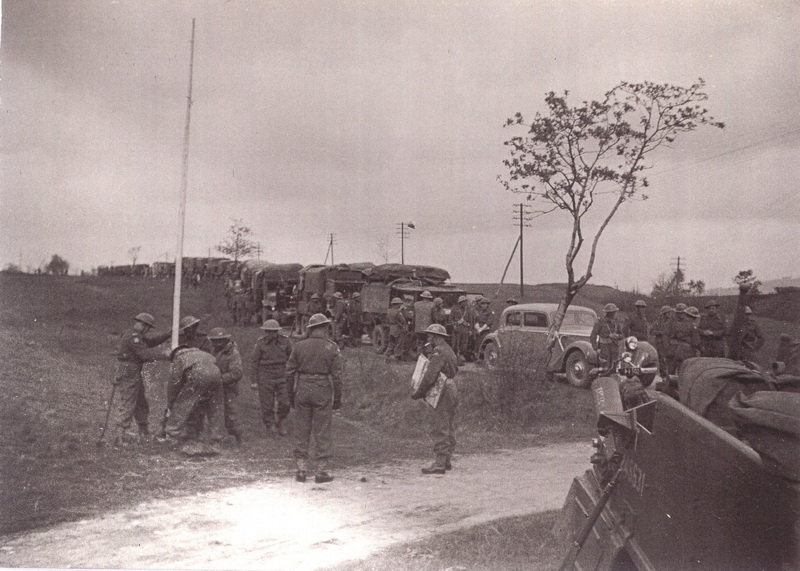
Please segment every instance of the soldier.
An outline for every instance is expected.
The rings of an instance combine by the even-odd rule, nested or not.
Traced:
[[[297,462],[296,481],[305,483],[311,436],[313,432],[316,450],[316,468],[315,483],[325,483],[334,479],[327,470],[332,453],[332,411],[341,408],[342,386],[342,365],[339,347],[327,338],[325,328],[329,321],[323,314],[311,315],[308,325],[309,333],[307,338],[296,343],[286,364],[286,376],[292,384],[292,394],[296,412],[295,428],[297,432],[297,445],[294,451],[294,456]]]
[[[400,298],[396,297],[391,300],[389,311],[387,313],[387,321],[389,328],[388,338],[386,348],[384,352],[387,356],[387,360],[392,359],[400,360],[402,358],[406,339],[406,334],[408,323],[401,309],[403,302]]]
[[[194,347],[179,345],[171,354],[172,363],[170,384],[174,392],[174,397],[170,403],[169,415],[165,425],[165,440],[179,442],[196,439],[199,435],[194,424],[194,419],[206,417],[208,421],[207,430],[211,442],[219,442],[222,438],[222,428],[224,421],[221,413],[223,409],[222,398],[221,374],[213,355]]]
[[[429,325],[433,324],[432,315],[434,306],[432,301],[433,297],[429,291],[423,291],[420,295],[420,299],[413,303],[413,320],[414,342],[418,353],[424,344],[427,335],[426,331]]]
[[[659,374],[662,378],[666,378],[667,372],[667,360],[668,346],[665,335],[667,326],[671,320],[675,310],[671,307],[666,305],[659,310],[659,315],[650,332],[657,352],[659,357]]]
[[[459,364],[463,363],[466,359],[467,355],[470,335],[474,325],[473,314],[468,306],[468,298],[463,295],[458,298],[457,304],[452,308],[449,321],[453,332],[453,349],[459,360]]]
[[[668,325],[665,334],[667,345],[668,372],[669,376],[677,375],[681,363],[686,359],[696,356],[699,346],[699,335],[693,320],[687,318],[687,305],[680,303],[675,306],[675,316]]]
[[[120,346],[116,356],[118,363],[117,371],[114,382],[116,384],[118,416],[117,420],[115,444],[119,446],[143,438],[147,438],[149,434],[148,424],[149,406],[146,396],[142,375],[143,364],[165,357],[146,350],[161,344],[170,338],[171,331],[160,334],[150,333],[155,326],[155,321],[152,315],[140,312],[134,319],[132,328],[121,336]],[[138,437],[127,433],[133,419],[138,425]]]
[[[627,335],[636,337],[640,341],[648,341],[650,328],[649,322],[645,313],[645,309],[647,306],[646,302],[642,300],[637,300],[634,305],[635,307],[635,314],[629,317],[627,324]]]
[[[302,329],[301,334],[305,335],[307,323],[310,316],[316,313],[324,313],[325,308],[319,295],[315,293],[310,297],[306,307],[306,311],[303,317]]]
[[[286,364],[292,350],[292,343],[289,338],[280,334],[280,326],[276,320],[268,320],[260,327],[264,332],[263,336],[256,341],[250,362],[250,372],[251,388],[258,391],[263,422],[268,434],[278,434],[285,437],[287,431],[284,421],[288,415],[290,407],[289,389],[287,385]]]
[[[744,311],[746,319],[742,335],[741,348],[742,361],[752,361],[756,353],[764,344],[765,340],[758,324],[753,317],[753,313],[750,307],[746,306]]]
[[[446,327],[448,318],[447,313],[443,306],[443,299],[439,297],[435,297],[433,301],[432,318],[432,322],[442,325]]]
[[[213,353],[213,346],[207,335],[199,329],[200,320],[193,316],[188,315],[181,319],[179,326],[180,340],[180,344],[190,347],[194,347],[202,350],[208,353]]]
[[[400,309],[406,321],[406,328],[402,353],[401,358],[405,360],[411,359],[411,355],[412,349],[416,349],[416,344],[414,334],[414,299],[413,295],[404,295],[404,299],[403,304]]]
[[[444,327],[438,324],[432,324],[427,329],[428,343],[433,347],[427,369],[417,389],[412,395],[412,399],[424,399],[439,380],[440,372],[446,379],[442,386],[442,390],[437,406],[431,408],[431,434],[435,458],[431,466],[422,468],[422,474],[444,474],[452,468],[451,458],[456,445],[455,434],[456,428],[455,417],[458,404],[458,394],[454,378],[458,370],[457,357],[447,342],[448,336]]]
[[[728,325],[725,319],[718,311],[719,303],[714,300],[710,300],[705,304],[706,314],[701,317],[698,327],[701,343],[701,356],[706,357],[726,357],[726,347],[725,338],[728,333]]]
[[[624,338],[623,327],[616,318],[616,314],[619,309],[614,303],[609,303],[604,306],[605,318],[597,320],[590,334],[590,341],[594,350],[597,351],[600,363],[607,366],[613,363],[618,357],[620,353],[620,341]]]
[[[210,332],[208,337],[211,341],[213,346],[213,354],[221,374],[222,392],[222,399],[224,410],[224,424],[228,434],[234,436],[237,444],[241,444],[242,438],[242,432],[238,424],[238,407],[237,403],[238,393],[238,384],[243,375],[242,358],[235,343],[231,339],[231,335],[227,333],[221,328],[214,328]]]
[[[363,330],[361,296],[359,292],[354,292],[351,297],[347,311],[347,316],[349,333],[351,340],[351,344],[356,347],[361,346],[361,339]]]
[[[475,348],[480,347],[481,341],[485,336],[493,330],[495,323],[495,314],[490,308],[490,300],[484,297],[480,297],[477,304],[475,331]]]
[[[342,293],[337,291],[333,297],[331,311],[333,326],[333,338],[335,342],[341,346],[345,325],[347,318],[347,303],[344,299]]]

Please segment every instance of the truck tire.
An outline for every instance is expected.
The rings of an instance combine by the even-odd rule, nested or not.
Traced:
[[[386,348],[387,340],[387,336],[385,328],[377,324],[373,329],[372,334],[372,342],[375,352],[379,353],[383,353]]]
[[[585,355],[581,351],[577,350],[570,353],[565,362],[565,371],[567,382],[572,386],[578,388],[587,388],[591,385],[590,372],[591,368]]]

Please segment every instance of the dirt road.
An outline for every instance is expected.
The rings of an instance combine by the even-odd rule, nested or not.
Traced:
[[[456,457],[454,470],[443,476],[422,476],[417,462],[338,472],[331,484],[297,483],[283,475],[268,475],[258,484],[215,491],[190,497],[144,503],[133,509],[60,525],[51,529],[0,538],[0,567],[223,569],[315,569],[362,557],[389,546],[498,519],[560,508],[573,477],[587,468],[589,451],[587,442]]]

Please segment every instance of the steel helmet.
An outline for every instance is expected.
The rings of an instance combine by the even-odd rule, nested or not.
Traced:
[[[426,290],[421,293],[420,297],[425,298],[432,299],[433,296],[432,295],[429,291]]]
[[[307,328],[311,328],[319,326],[330,323],[330,321],[324,314],[318,313],[311,316],[308,321]]]
[[[667,305],[664,306],[663,305],[659,313],[662,314],[668,313],[673,311],[675,310],[671,307]]]
[[[391,300],[391,305],[399,304],[403,304],[403,301],[398,297],[396,297]]]
[[[362,295],[358,292],[354,292],[352,295],[352,298],[356,298],[361,296]]]
[[[433,303],[438,306],[442,305],[443,303],[443,299],[439,297],[437,297],[433,299]]]
[[[267,331],[279,331],[281,328],[277,320],[273,319],[268,319],[262,324],[261,329]]]
[[[483,297],[478,300],[478,304],[489,304],[492,302],[487,298]]]
[[[460,295],[457,301],[457,303],[467,302],[468,300],[468,298],[464,295]]]
[[[341,299],[343,298],[343,294],[340,292],[338,291],[334,293],[334,298]]]
[[[692,317],[696,318],[700,318],[700,313],[697,307],[691,306],[687,308],[686,313]]]
[[[209,339],[213,340],[230,339],[231,335],[228,333],[226,333],[224,329],[217,327],[219,328],[214,328],[209,332],[208,337]]]
[[[193,316],[189,315],[181,319],[179,325],[179,331],[183,331],[188,328],[200,323],[200,320]]]
[[[138,321],[153,328],[155,327],[155,322],[154,318],[151,314],[147,313],[139,313],[133,320]]]
[[[320,296],[317,294],[315,293],[311,295],[310,299],[320,299]]]
[[[429,334],[439,335],[445,337],[450,337],[449,336],[444,326],[440,324],[432,324],[427,327],[425,332]]]
[[[683,303],[678,303],[675,307],[675,312],[678,313],[685,313],[687,309],[687,305]]]
[[[706,308],[715,307],[713,306],[719,307],[720,303],[715,300],[710,300],[705,304],[705,308]]]
[[[616,305],[612,303],[609,303],[604,306],[604,312],[608,313],[613,312],[617,312],[619,309]]]
[[[647,307],[647,305],[645,301],[643,300],[637,300],[634,305],[637,307]]]
[[[752,310],[749,306],[745,306],[744,312],[747,316],[748,315],[753,313]]]

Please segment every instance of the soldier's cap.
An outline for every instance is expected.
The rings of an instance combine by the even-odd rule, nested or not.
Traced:
[[[714,306],[719,307],[720,303],[715,300],[710,300],[705,304],[705,308],[716,307]]]
[[[280,331],[281,328],[277,320],[272,319],[268,319],[262,324],[261,329],[267,331]]]
[[[432,299],[433,296],[432,295],[428,290],[424,291],[420,294],[420,297],[425,298]]]
[[[666,305],[661,307],[659,314],[663,314],[668,313],[675,311],[671,306]]]
[[[341,299],[343,298],[343,294],[342,293],[337,291],[337,292],[334,293],[334,298]]]
[[[695,318],[699,318],[700,317],[700,313],[697,307],[691,306],[687,308],[686,313],[691,316]]]
[[[438,336],[449,337],[445,327],[440,324],[432,324],[427,327],[425,332],[429,334],[440,335]]]
[[[751,308],[749,306],[745,306],[744,313],[744,314],[748,315],[753,313]]]
[[[467,302],[468,300],[468,298],[464,295],[460,295],[457,301],[457,303]]]
[[[230,339],[231,335],[225,332],[224,328],[213,328],[208,335],[208,339],[215,340]]]
[[[151,314],[147,313],[140,313],[133,319],[151,327],[155,328],[155,322],[154,318]]]
[[[193,316],[189,315],[181,319],[179,326],[179,331],[181,332],[195,325],[200,323],[200,320]]]
[[[398,297],[396,297],[392,299],[390,303],[392,305],[401,304],[404,302]]]
[[[314,293],[315,294],[312,294],[310,299],[318,299],[320,298],[318,294]]]
[[[634,305],[634,306],[639,307],[647,307],[647,305],[645,301],[643,300],[637,300]]]
[[[675,307],[675,312],[678,313],[685,313],[687,309],[687,305],[683,303],[678,303]]]
[[[318,313],[311,316],[308,321],[307,328],[311,328],[323,325],[330,323],[330,321],[324,314]]]
[[[619,309],[616,305],[612,303],[609,303],[604,306],[603,312],[608,313],[615,312],[619,311]]]

